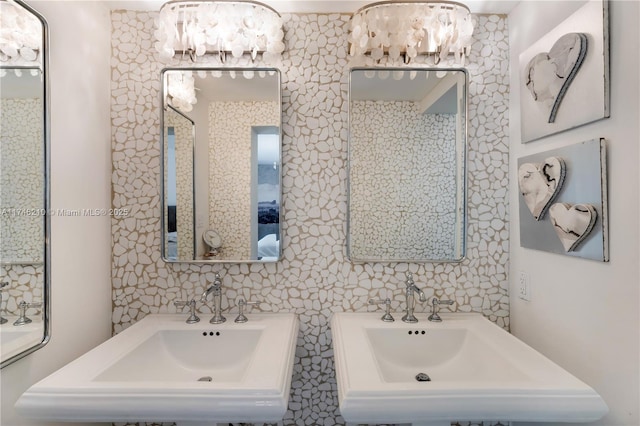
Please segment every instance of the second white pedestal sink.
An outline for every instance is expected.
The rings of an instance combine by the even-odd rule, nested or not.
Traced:
[[[380,314],[362,313],[336,313],[331,320],[340,412],[347,422],[372,424],[385,423],[410,423],[414,425],[450,425],[450,421],[474,421],[587,422],[601,419],[608,411],[608,407],[594,390],[513,336],[478,314],[454,314],[442,315],[443,323],[432,323],[425,319],[416,324],[407,324],[400,321],[389,323],[380,320]]]
[[[295,314],[247,314],[249,321],[243,325],[230,321],[216,326],[204,320],[196,324],[185,324],[186,315],[151,315],[34,385],[23,394],[16,404],[17,411],[26,417],[52,421],[85,422],[123,422],[127,421],[176,422],[180,425],[213,425],[219,422],[277,422],[282,420],[287,408],[299,323]]]

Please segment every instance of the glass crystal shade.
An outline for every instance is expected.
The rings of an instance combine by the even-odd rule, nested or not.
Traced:
[[[23,8],[10,1],[2,1],[0,4],[0,64],[5,65],[21,65],[28,66],[41,65],[40,53],[42,50],[42,25],[38,19]]]
[[[193,109],[193,105],[197,103],[195,87],[195,81],[191,70],[179,73],[169,73],[166,94],[167,92],[167,97],[166,101],[175,108],[183,112],[189,112]]]
[[[469,9],[461,3],[444,1],[440,2],[407,1],[403,2],[379,2],[366,6],[355,13],[351,20],[349,39],[351,56],[360,58],[369,65],[378,63],[386,54],[390,62],[395,63],[402,61],[408,63],[419,55],[432,54],[436,64],[452,53],[455,57],[455,62],[463,66],[465,57],[469,55],[472,41],[473,23]]]
[[[282,19],[276,11],[261,3],[250,1],[173,0],[166,3],[161,7],[156,34],[157,41],[156,46],[162,60],[169,60],[178,52],[187,53],[193,61],[207,53],[217,53],[223,63],[229,51],[235,59],[249,53],[254,60],[260,52],[265,61],[276,59],[284,50]]]
[[[193,107],[197,102],[197,90],[195,77],[202,79],[206,79],[208,75],[215,78],[223,77],[223,72],[220,70],[215,70],[208,72],[204,70],[192,71],[172,72],[167,74],[167,79],[165,91],[165,103],[185,113],[192,111]],[[229,68],[228,73],[231,78],[243,78],[249,80],[256,78],[263,78],[268,75],[273,76],[276,71],[268,70],[250,70],[252,69],[237,70]],[[4,70],[0,70],[1,77]]]

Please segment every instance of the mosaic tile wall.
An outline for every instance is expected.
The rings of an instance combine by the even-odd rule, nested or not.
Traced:
[[[223,309],[237,309],[232,302],[239,294],[262,303],[254,309],[265,311],[288,311],[298,313],[301,323],[288,412],[284,419],[284,425],[342,425],[345,421],[339,416],[329,321],[333,311],[373,311],[367,304],[369,297],[391,297],[393,311],[400,311],[403,303],[402,283],[407,270],[413,272],[416,284],[425,289],[425,294],[454,300],[453,311],[481,313],[501,326],[509,328],[509,316],[507,271],[509,234],[507,213],[508,209],[508,51],[506,18],[501,16],[479,16],[472,53],[467,67],[470,75],[469,124],[469,231],[467,258],[459,264],[350,264],[346,258],[346,212],[348,59],[346,37],[349,15],[283,15],[287,49],[281,62],[283,99],[283,260],[270,264],[208,265],[166,264],[160,259],[159,124],[159,72],[162,67],[153,49],[154,12],[116,11],[112,13],[112,88],[113,208],[130,208],[130,216],[112,219],[113,249],[113,326],[116,333],[150,313],[175,311],[172,301],[199,295],[218,270],[223,277],[224,292]],[[427,308],[418,306],[417,316],[425,320]],[[210,312],[210,307],[202,306],[200,312]]]
[[[451,145],[456,139],[456,114],[423,114],[417,102],[402,102],[358,101],[351,103],[351,153],[353,160],[351,166],[351,256],[361,259],[440,259],[455,258],[456,198],[456,187],[457,158]],[[439,193],[438,197],[431,196],[435,192]]]
[[[43,301],[44,265],[42,263],[30,265],[2,265],[0,268],[0,283],[7,281],[10,285],[2,289],[2,306],[0,306],[0,313],[4,316],[18,316],[20,311],[17,305],[23,301],[30,303],[39,303]],[[27,316],[35,319],[43,312],[39,309],[31,308],[27,312]]]
[[[2,302],[0,312],[3,316],[19,314],[18,304],[23,301],[36,303],[42,301],[43,277],[43,267],[42,263],[44,231],[43,215],[34,210],[35,214],[28,214],[20,209],[39,209],[43,202],[43,181],[42,122],[42,99],[31,99],[5,98],[0,101],[0,137],[2,141],[0,153],[0,218],[0,240],[2,244],[0,255],[0,283],[8,282],[10,284],[2,290]],[[37,310],[31,309],[27,312],[35,318]]]
[[[39,213],[43,205],[43,176],[44,158],[42,138],[42,99],[5,98],[0,101],[0,135],[2,142],[0,153],[0,238],[3,242],[0,258],[3,262],[31,261],[42,261],[43,252],[44,228],[43,215]]]
[[[210,226],[220,234],[223,243],[221,255],[227,259],[251,259],[251,167],[252,149],[251,130],[252,126],[279,126],[280,116],[280,106],[272,102],[210,102],[209,107],[209,124],[210,158],[209,165],[210,198],[209,220]]]

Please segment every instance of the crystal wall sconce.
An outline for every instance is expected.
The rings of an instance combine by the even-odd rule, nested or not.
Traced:
[[[217,54],[221,62],[225,62],[228,52],[236,59],[248,53],[254,61],[259,53],[266,62],[276,60],[284,50],[282,19],[278,12],[265,4],[248,0],[233,1],[217,0],[172,0],[161,6],[156,33],[157,42],[156,47],[162,60],[168,61],[178,53],[186,54],[193,61],[208,53]]]
[[[431,2],[427,1],[384,1],[364,6],[353,15],[350,25],[349,42],[350,55],[363,65],[376,65],[386,55],[391,63],[408,63],[419,55],[432,55],[436,65],[450,54],[454,54],[456,64],[464,65],[465,58],[470,52],[473,30],[472,16],[468,7],[461,3],[446,1]]]

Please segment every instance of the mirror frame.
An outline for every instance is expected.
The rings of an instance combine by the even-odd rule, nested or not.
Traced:
[[[283,230],[282,226],[284,221],[283,206],[283,138],[282,83],[281,70],[275,67],[214,67],[167,67],[162,69],[160,73],[160,103],[161,107],[160,116],[160,183],[161,237],[160,244],[162,261],[168,263],[203,264],[248,264],[255,263],[262,264],[277,263],[283,259]],[[164,114],[167,106],[165,100],[167,85],[165,81],[165,74],[171,71],[190,71],[194,72],[203,71],[216,71],[241,73],[245,71],[275,71],[278,82],[278,94],[279,116],[278,134],[280,147],[279,158],[280,169],[278,177],[278,182],[280,194],[279,222],[280,226],[280,239],[278,259],[269,261],[254,259],[231,260],[227,259],[198,259],[190,260],[170,259],[166,258],[165,241],[165,235],[167,227],[167,216],[165,210],[165,157],[164,150],[165,142],[164,129],[165,123]],[[180,114],[193,122],[190,118],[180,112]],[[197,131],[194,125],[194,139]],[[193,147],[195,156],[195,141]],[[194,252],[196,244],[194,239]],[[194,189],[194,200],[195,198],[195,187]],[[172,107],[174,111],[178,110]]]
[[[50,281],[51,271],[50,245],[51,241],[50,179],[51,173],[50,165],[51,161],[50,156],[50,110],[49,77],[49,32],[47,20],[39,13],[21,0],[12,0],[36,17],[42,25],[42,50],[41,54],[42,66],[43,96],[43,130],[44,178],[43,199],[44,211],[43,272],[43,305],[42,309],[43,325],[43,337],[40,342],[5,360],[0,363],[0,368],[3,368],[42,348],[50,341],[51,335],[51,285]],[[1,68],[31,68],[14,66],[8,67]]]
[[[461,263],[467,258],[468,221],[468,161],[469,139],[468,129],[469,93],[469,74],[467,68],[399,67],[354,67],[349,69],[348,114],[347,128],[348,132],[347,175],[347,213],[346,236],[346,258],[352,263]],[[386,71],[390,73],[389,79],[394,71],[402,71],[406,72],[417,71],[447,72],[455,71],[464,73],[465,82],[463,86],[465,103],[464,108],[464,119],[461,124],[464,135],[464,143],[460,154],[462,162],[462,179],[460,183],[462,188],[461,203],[459,207],[463,216],[460,222],[461,232],[455,237],[461,239],[461,254],[459,258],[451,259],[410,259],[400,258],[396,259],[354,258],[351,254],[351,160],[352,156],[351,137],[351,103],[352,81],[351,76],[354,71]]]

